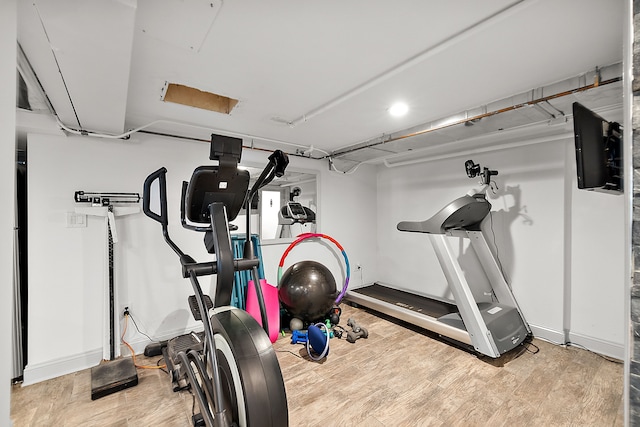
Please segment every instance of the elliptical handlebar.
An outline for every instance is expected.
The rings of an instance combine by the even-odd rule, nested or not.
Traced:
[[[166,189],[166,177],[167,169],[162,167],[149,175],[145,180],[143,186],[143,212],[150,218],[158,222],[162,225],[162,231],[165,241],[180,258],[181,262],[185,257],[184,253],[171,239],[168,232],[168,215]],[[151,186],[155,180],[158,180],[159,188],[160,214],[156,213],[151,210],[150,202],[151,196]]]
[[[143,186],[143,211],[147,216],[163,225],[165,228],[168,224],[167,204],[166,193],[166,177],[167,169],[164,167],[161,168],[149,175],[145,180]],[[150,200],[151,186],[157,178],[159,181],[160,212],[158,215],[150,209]]]
[[[276,150],[267,158],[274,164],[275,172],[275,177],[282,177],[289,162],[288,155],[280,150]]]
[[[251,201],[259,189],[267,185],[276,177],[282,177],[289,162],[288,155],[280,150],[275,150],[268,158],[269,162],[265,167],[261,174],[247,194],[244,204],[250,206]]]
[[[251,235],[251,201],[260,189],[270,183],[274,178],[283,176],[289,161],[287,154],[279,150],[275,150],[268,158],[269,162],[265,167],[261,174],[247,194],[244,202],[246,213],[246,237],[244,247],[244,259],[255,259],[255,250]],[[260,309],[262,326],[266,333],[269,334],[268,316],[266,311],[266,307],[260,284],[257,266],[251,269],[253,282],[256,289],[256,296]]]

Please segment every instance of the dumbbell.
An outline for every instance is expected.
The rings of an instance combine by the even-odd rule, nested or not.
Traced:
[[[298,330],[294,330],[292,334],[292,337],[291,344],[306,343],[308,340],[308,336],[307,332],[302,331]]]
[[[347,332],[347,342],[353,343],[360,338],[368,338],[368,330],[358,325],[353,318],[348,318],[347,325],[353,329]]]

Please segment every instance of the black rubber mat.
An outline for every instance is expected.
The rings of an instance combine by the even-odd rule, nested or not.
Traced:
[[[388,303],[430,316],[430,317],[437,318],[450,313],[455,313],[459,311],[455,305],[435,300],[378,284],[375,283],[371,285],[353,290],[353,291],[366,296],[387,302]]]

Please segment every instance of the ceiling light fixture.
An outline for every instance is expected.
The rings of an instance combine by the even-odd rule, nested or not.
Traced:
[[[393,116],[398,117],[405,115],[408,111],[409,108],[408,105],[402,102],[398,102],[394,104],[388,109],[389,114]]]

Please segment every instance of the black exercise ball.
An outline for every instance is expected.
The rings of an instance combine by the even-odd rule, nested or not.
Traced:
[[[283,275],[278,286],[278,294],[283,307],[293,316],[307,322],[312,322],[323,318],[331,309],[338,294],[335,280],[331,272],[323,265],[314,261],[301,261],[288,268]]]

